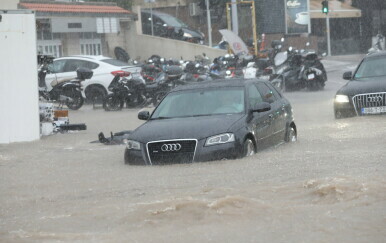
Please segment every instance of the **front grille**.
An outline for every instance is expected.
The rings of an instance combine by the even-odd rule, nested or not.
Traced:
[[[356,112],[358,115],[362,115],[362,108],[379,107],[386,106],[386,92],[378,92],[380,93],[376,93],[362,94],[356,95],[352,98],[353,102]]]
[[[151,164],[158,164],[181,163],[191,163],[194,159],[195,152],[197,144],[197,140],[193,139],[186,140],[177,140],[157,141],[149,142],[147,145],[147,150],[148,154]]]

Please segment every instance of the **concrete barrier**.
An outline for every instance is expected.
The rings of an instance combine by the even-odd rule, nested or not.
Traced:
[[[149,35],[137,34],[135,23],[131,23],[128,31],[125,31],[125,35],[126,49],[131,57],[134,59],[138,58],[141,60],[145,60],[154,54],[158,55],[165,58],[172,58],[188,60],[194,60],[195,55],[201,55],[204,53],[211,59],[220,56],[225,55],[228,51],[210,47],[205,45],[195,44],[183,41],[164,38]],[[110,46],[111,48],[115,48],[115,46]]]

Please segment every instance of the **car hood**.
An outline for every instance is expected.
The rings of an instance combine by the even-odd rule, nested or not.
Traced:
[[[175,139],[186,139],[190,138],[199,140],[210,136],[228,132],[234,124],[245,116],[245,114],[233,114],[231,115],[219,115],[196,117],[177,118],[157,120],[150,120],[139,127],[131,134],[130,139],[132,139],[144,143],[151,141]]]
[[[359,80],[361,81],[355,80],[350,81],[340,89],[337,93],[338,94],[342,94],[350,96],[353,96],[357,94],[371,93],[382,92],[386,92],[386,78],[384,77],[376,77],[378,78],[365,79]]]

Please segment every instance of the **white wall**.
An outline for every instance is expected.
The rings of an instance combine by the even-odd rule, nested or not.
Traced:
[[[185,60],[194,60],[195,55],[202,55],[202,53],[206,53],[207,56],[212,59],[219,56],[225,55],[228,52],[225,50],[216,49],[208,46],[197,44],[193,44],[188,42],[170,39],[147,35],[137,34],[136,22],[132,22],[131,21],[129,31],[125,32],[126,36],[127,49],[131,58],[136,58],[138,57],[142,60],[149,58],[151,55],[156,54],[161,56],[165,58],[176,58],[178,59],[182,57]]]
[[[17,5],[19,2],[19,0],[0,0],[0,10],[15,10],[17,9]]]
[[[39,139],[40,134],[39,121],[37,63],[35,14],[20,14],[19,10],[17,14],[12,14],[10,10],[6,15],[0,11],[2,18],[0,25],[0,51],[1,55],[0,62],[0,143],[6,143],[28,141]]]

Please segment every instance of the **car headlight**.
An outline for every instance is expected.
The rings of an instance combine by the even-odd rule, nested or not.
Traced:
[[[183,36],[187,38],[192,38],[193,36],[191,34],[184,32]]]
[[[141,148],[139,141],[138,143],[137,141],[124,139],[124,141],[122,141],[126,144],[126,148],[130,150],[140,150]]]
[[[335,102],[340,103],[348,103],[349,101],[349,100],[348,96],[344,95],[336,95],[335,98]]]
[[[226,143],[233,142],[235,141],[234,134],[232,133],[223,133],[225,134],[221,134],[217,135],[207,138],[205,145],[205,146],[209,146],[213,145]]]

